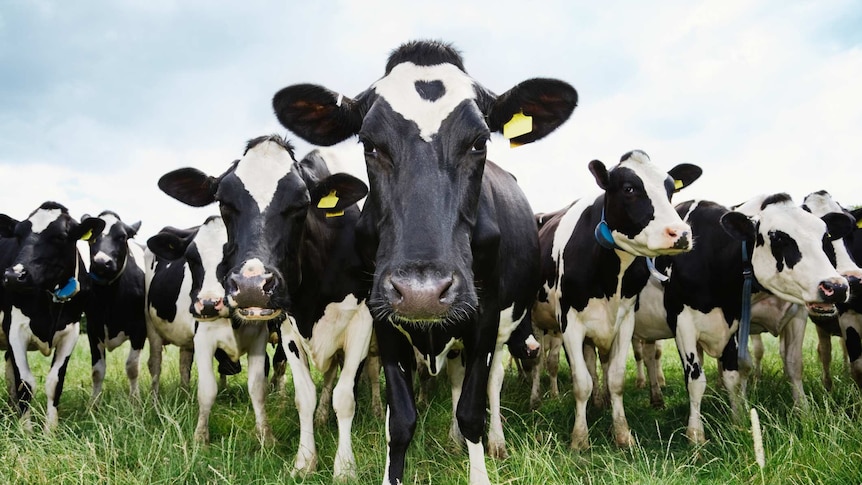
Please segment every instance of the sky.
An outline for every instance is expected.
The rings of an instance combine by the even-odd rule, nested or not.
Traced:
[[[498,95],[529,78],[560,78],[576,87],[580,101],[570,120],[543,140],[513,149],[501,135],[492,136],[488,157],[516,175],[535,212],[554,211],[581,197],[599,194],[586,165],[595,158],[612,167],[630,149],[643,149],[657,165],[669,169],[679,163],[697,163],[704,171],[702,178],[675,196],[675,202],[701,197],[732,206],[762,193],[788,192],[799,204],[807,193],[824,189],[845,206],[862,205],[857,150],[862,151],[862,3],[857,0],[677,0],[646,2],[559,0],[541,2],[469,1],[412,2],[392,0],[334,1],[106,0],[0,0],[0,212],[22,220],[47,199],[63,203],[76,218],[110,209],[127,222],[143,222],[137,240],[142,243],[164,226],[191,227],[218,211],[215,206],[191,209],[157,189],[159,176],[188,165],[217,176],[242,154],[247,139],[278,132],[295,142],[298,158],[314,148],[283,128],[272,113],[271,98],[280,88],[297,83],[316,83],[352,98],[383,76],[387,55],[402,43],[422,38],[450,42],[462,53],[468,74]],[[328,150],[352,173],[364,173],[361,147],[354,137]]]

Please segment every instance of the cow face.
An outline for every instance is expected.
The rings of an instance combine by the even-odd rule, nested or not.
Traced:
[[[701,168],[690,164],[681,164],[666,172],[655,166],[644,151],[635,150],[624,155],[617,166],[608,171],[602,162],[595,160],[588,165],[599,186],[605,191],[604,202],[604,220],[617,247],[634,255],[652,257],[660,255],[672,255],[691,250],[693,243],[690,226],[683,221],[671,203],[672,194],[690,184],[701,175]]]
[[[854,292],[859,290],[855,289],[862,283],[862,271],[852,257],[847,247],[848,239],[854,232],[850,231],[845,237],[825,242],[824,250],[833,262],[837,270],[847,278]],[[807,195],[803,201],[802,208],[818,217],[823,217],[830,213],[845,214],[853,225],[857,225],[857,218],[835,201],[828,192],[822,190]]]
[[[248,322],[285,318],[291,306],[290,294],[300,285],[300,245],[309,209],[337,213],[365,196],[367,189],[362,181],[345,174],[336,174],[319,181],[307,174],[295,160],[292,146],[277,135],[256,138],[249,141],[242,159],[236,161],[220,178],[211,177],[195,169],[181,169],[165,175],[159,181],[160,189],[188,205],[201,206],[218,201],[227,232],[227,244],[218,274],[227,292],[227,304],[235,321]]]
[[[748,241],[752,268],[757,281],[766,289],[783,299],[807,306],[812,316],[830,316],[836,313],[835,303],[844,302],[849,298],[848,281],[838,273],[823,248],[833,239],[843,237],[853,226],[844,214],[830,213],[819,218],[797,206],[786,193],[768,196],[761,196],[745,203],[723,216],[721,222],[725,230],[737,239]]]
[[[123,223],[115,212],[104,211],[97,217],[105,222],[105,226],[103,230],[89,239],[90,259],[90,276],[94,283],[102,285],[107,285],[117,280],[122,274],[126,267],[128,252],[128,240],[136,235],[140,227],[140,221],[130,225]],[[85,220],[89,217],[85,215],[81,220]]]
[[[12,265],[5,269],[3,282],[8,290],[23,292],[48,291],[61,298],[73,296],[77,291],[80,266],[80,258],[75,243],[80,239],[89,239],[93,233],[101,232],[105,222],[97,218],[88,218],[79,223],[71,217],[65,207],[55,202],[45,202],[25,220],[15,224],[13,232],[7,234],[17,240],[18,252]]]
[[[165,228],[147,241],[147,245],[154,254],[166,260],[175,260],[184,257],[192,278],[190,294],[191,303],[189,311],[196,320],[207,321],[229,317],[229,310],[224,301],[226,292],[221,280],[217,276],[219,266],[222,262],[227,241],[227,232],[222,218],[214,216],[207,219],[203,225],[192,229]]]
[[[486,156],[486,145],[492,132],[502,131],[509,120],[531,117],[530,127],[510,134],[512,143],[523,144],[538,140],[553,131],[568,118],[577,103],[577,92],[565,82],[547,79],[529,79],[498,98],[466,74],[460,55],[449,45],[433,42],[411,42],[400,47],[389,58],[384,76],[353,101],[316,85],[295,85],[276,93],[273,103],[279,122],[312,144],[330,145],[357,134],[364,148],[371,193],[361,216],[367,221],[372,218],[377,242],[374,282],[370,299],[378,316],[389,316],[399,320],[415,322],[439,322],[473,317],[478,300],[473,280],[473,258],[471,248],[480,242],[472,241]]]

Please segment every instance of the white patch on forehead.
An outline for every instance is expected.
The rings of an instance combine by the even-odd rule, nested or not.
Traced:
[[[108,235],[112,226],[119,222],[118,218],[111,214],[105,214],[99,217],[106,223],[103,230],[101,234]]]
[[[271,141],[265,141],[257,145],[246,153],[237,166],[235,173],[251,196],[257,202],[260,212],[263,213],[273,199],[279,180],[292,169],[293,160],[288,151],[278,144]]]
[[[195,237],[195,241],[201,260],[204,271],[204,278],[199,297],[212,295],[221,296],[224,294],[224,289],[221,283],[217,278],[216,274],[217,266],[223,261],[223,248],[227,241],[227,232],[223,221],[220,217],[211,219],[210,221],[200,227]]]
[[[458,105],[467,99],[476,99],[476,92],[472,78],[452,64],[443,64],[431,66],[418,66],[408,61],[394,67],[387,76],[379,80],[372,86],[378,95],[387,101],[394,110],[405,118],[416,123],[420,131],[420,136],[426,141],[431,141],[432,136],[438,132],[442,123]],[[417,81],[440,81],[446,90],[443,96],[433,101],[423,99],[414,87]]]
[[[44,209],[38,209],[29,219],[31,223],[31,232],[38,234],[45,230],[49,225],[60,217],[63,212],[59,209],[52,209],[48,210]]]

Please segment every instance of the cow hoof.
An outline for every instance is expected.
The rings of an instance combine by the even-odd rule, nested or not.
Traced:
[[[209,434],[208,430],[196,430],[194,436],[194,440],[198,443],[202,445],[207,445],[209,442]]]
[[[640,389],[644,388],[646,383],[645,378],[641,377],[638,377],[636,380],[636,388]]]
[[[573,433],[572,440],[570,445],[570,449],[574,451],[585,451],[590,448],[590,444],[588,436],[575,436]]]
[[[665,403],[662,397],[658,397],[656,398],[651,398],[650,402],[651,406],[655,409],[664,409],[665,407]]]
[[[698,445],[706,443],[705,434],[703,429],[688,429],[686,432],[686,436],[692,444]]]
[[[275,439],[273,434],[269,425],[266,425],[263,429],[258,431],[258,438],[262,447],[271,447],[275,445]]]
[[[325,407],[318,407],[316,414],[315,412],[314,425],[316,427],[323,427],[328,421],[328,417],[329,415],[328,410],[325,410]]]
[[[296,478],[304,478],[316,471],[317,463],[317,455],[310,457],[302,457],[298,456],[293,470],[291,473],[291,477]]]
[[[488,453],[491,458],[498,460],[506,460],[509,456],[506,447],[505,443],[496,443],[488,442]]]
[[[833,387],[833,382],[831,378],[827,378],[829,379],[823,379],[823,385],[825,389],[827,392],[831,392]]]
[[[531,399],[530,402],[530,410],[534,411],[538,409],[540,409],[539,408],[541,404],[539,400],[540,399]]]
[[[623,448],[630,448],[634,446],[635,442],[633,437],[630,431],[626,431],[621,433],[617,433],[615,436],[615,442],[618,447]]]

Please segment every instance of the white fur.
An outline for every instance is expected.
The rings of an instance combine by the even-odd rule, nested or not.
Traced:
[[[59,209],[52,209],[48,210],[44,209],[37,209],[28,219],[31,223],[31,230],[34,234],[38,234],[45,230],[48,226],[62,215],[62,211]]]
[[[276,177],[272,174],[288,174],[291,170],[293,161],[288,151],[274,141],[265,141],[260,143],[247,152],[238,164],[234,174],[242,181],[247,191],[257,203],[262,214],[272,201],[279,181],[283,177]]]

